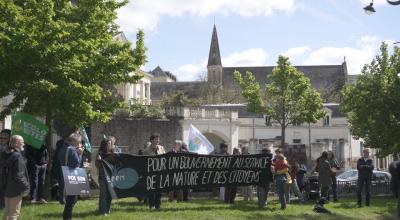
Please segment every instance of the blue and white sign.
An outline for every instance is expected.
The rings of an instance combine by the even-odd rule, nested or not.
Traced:
[[[191,124],[190,123],[188,139],[189,147],[189,151],[194,153],[201,154],[210,154],[213,150],[214,152],[214,147],[202,133],[195,127]]]

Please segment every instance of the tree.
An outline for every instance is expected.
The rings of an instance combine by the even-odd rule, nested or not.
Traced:
[[[318,92],[312,87],[309,79],[302,73],[292,66],[287,57],[279,56],[277,66],[273,69],[272,74],[267,76],[268,80],[264,93],[260,91],[260,86],[251,72],[246,72],[244,78],[238,70],[234,74],[235,83],[238,83],[242,90],[242,95],[247,101],[247,110],[254,113],[263,114],[267,116],[269,123],[278,123],[281,127],[281,146],[285,145],[285,130],[288,125],[294,125],[306,122],[314,123],[326,114],[322,111],[322,101]]]
[[[106,86],[127,82],[134,83],[143,76],[134,73],[137,68],[145,62],[144,35],[142,31],[138,31],[136,48],[132,49],[130,42],[123,42],[115,39],[120,33],[115,21],[117,15],[116,10],[126,4],[127,1],[110,0],[106,1],[100,0],[73,1],[67,0],[53,0],[31,1],[16,0],[14,1],[0,1],[0,10],[2,14],[0,18],[0,70],[1,74],[0,89],[0,98],[12,93],[14,98],[6,110],[2,112],[3,118],[7,110],[22,107],[24,111],[39,116],[46,116],[47,125],[51,125],[51,119],[58,119],[70,126],[77,127],[96,121],[105,122],[110,119],[115,108],[120,106],[121,102],[112,98],[111,90]]]
[[[380,50],[381,54],[377,56],[371,63],[365,65],[355,85],[346,85],[342,91],[342,95],[341,110],[346,114],[351,126],[351,132],[357,138],[363,138],[366,146],[373,148],[379,148],[382,156],[387,154],[400,152],[400,80],[399,76],[400,70],[400,47],[395,47],[392,55],[388,54],[387,44],[382,43]]]
[[[204,104],[211,104],[232,103],[239,103],[242,101],[241,98],[240,93],[239,91],[235,89],[231,90],[221,85],[216,85],[215,83],[207,81],[207,74],[204,72],[199,75],[198,80],[204,82],[204,83],[200,90],[203,105]]]
[[[171,94],[168,95],[163,97],[162,104],[164,108],[173,107],[197,107],[201,104],[200,103],[198,100],[190,98],[183,92],[182,91],[178,91],[178,92]]]

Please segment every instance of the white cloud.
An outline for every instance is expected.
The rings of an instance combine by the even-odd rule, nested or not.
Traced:
[[[273,14],[274,12],[279,11],[287,13],[291,13],[296,10],[295,1],[293,0],[209,0],[150,0],[134,0],[129,3],[118,11],[118,17],[117,22],[121,27],[122,31],[129,33],[137,32],[137,28],[142,28],[146,30],[154,31],[161,18],[164,16],[179,16],[186,14],[203,17],[212,14],[221,14],[226,15],[233,14],[237,14],[244,17],[261,16],[268,16]]]
[[[288,50],[282,53],[282,55],[286,56],[290,58],[290,60],[294,60],[298,57],[299,57],[303,55],[311,50],[311,48],[307,46],[303,46],[301,47],[291,48]]]
[[[308,65],[322,65],[337,64],[343,62],[345,56],[346,60],[349,74],[360,74],[364,64],[370,63],[375,56],[378,52],[381,41],[377,37],[365,36],[356,41],[357,46],[353,48],[351,47],[324,47],[311,51],[307,56],[303,63],[303,64]]]
[[[225,57],[222,57],[222,65],[226,67],[243,66],[262,66],[266,65],[268,60],[269,56],[263,49],[257,48],[253,48],[245,51],[232,53]],[[200,75],[206,73],[207,60],[205,59],[195,64],[186,64],[179,67],[172,72],[178,77],[179,81],[192,81],[200,79]]]
[[[225,66],[229,67],[246,66],[259,66],[266,65],[266,62],[269,56],[268,55],[263,49],[259,48],[252,48],[254,49],[249,49],[245,51],[241,52],[236,52],[231,54],[226,57],[222,57],[222,65]]]
[[[195,64],[186,64],[182,66],[180,66],[177,70],[173,71],[173,72],[177,77],[179,81],[194,81],[199,80],[201,74],[205,72],[206,70],[206,64],[204,61],[203,63]]]

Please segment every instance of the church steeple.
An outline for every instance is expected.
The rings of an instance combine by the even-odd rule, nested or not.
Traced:
[[[208,65],[206,66],[211,66],[220,65],[221,67],[221,60],[219,46],[217,32],[215,24],[214,24],[212,36],[210,47],[208,62]]]

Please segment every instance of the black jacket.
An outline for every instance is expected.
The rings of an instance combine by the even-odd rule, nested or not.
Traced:
[[[48,163],[48,154],[46,146],[42,145],[40,149],[34,149],[32,146],[28,145],[26,146],[25,155],[29,162],[35,165],[44,165]]]
[[[5,196],[10,197],[14,197],[27,194],[30,188],[28,174],[25,161],[21,153],[13,149],[7,149],[3,154],[4,164],[2,165],[6,166],[7,172],[6,176],[1,176],[6,178],[5,190],[4,192]]]
[[[363,158],[358,159],[357,163],[358,177],[359,178],[371,178],[372,176],[373,171],[374,167],[374,163],[372,159],[370,158],[365,159],[365,158],[361,157]]]

